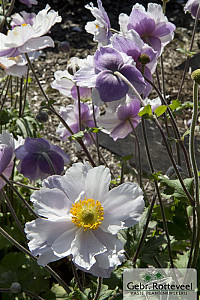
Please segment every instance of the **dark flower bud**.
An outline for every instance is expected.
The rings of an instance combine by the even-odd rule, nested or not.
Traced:
[[[174,174],[176,177],[176,173],[175,170],[173,166],[169,167],[169,168],[165,174],[170,178],[172,179],[173,176],[174,178]],[[183,169],[178,165],[176,165],[177,168],[180,173],[183,173]]]
[[[200,69],[196,69],[198,70],[193,71],[191,75],[192,80],[193,80],[198,84],[200,84]]]
[[[47,122],[49,117],[47,112],[42,110],[36,115],[36,118],[39,123],[43,123]]]
[[[68,42],[66,41],[64,41],[60,43],[58,47],[59,51],[65,52],[68,53],[70,52],[70,46]]]
[[[146,54],[141,54],[138,60],[141,64],[145,65],[149,63],[150,61],[150,59],[148,55]]]
[[[11,293],[16,294],[20,292],[21,290],[21,285],[19,283],[15,282],[16,283],[12,283],[10,289]]]

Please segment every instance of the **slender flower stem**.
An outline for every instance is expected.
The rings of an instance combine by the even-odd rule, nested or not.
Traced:
[[[28,250],[21,245],[14,239],[5,231],[0,226],[0,233],[15,246],[21,251],[25,254],[32,258],[33,260],[37,261],[37,258]],[[57,281],[66,291],[68,294],[72,292],[68,285],[64,282],[56,272],[47,265],[47,266],[43,267],[48,270],[51,274]]]
[[[5,289],[7,288],[0,288],[0,292],[10,292],[12,290],[9,288]]]
[[[26,236],[23,228],[15,212],[15,210],[14,210],[10,201],[3,189],[2,188],[1,193],[6,201],[12,215],[19,229],[24,237]]]
[[[19,104],[19,119],[22,115],[22,111],[23,107],[22,103],[23,99],[22,101],[23,95],[23,76],[20,80],[20,89]]]
[[[163,130],[155,115],[153,117],[154,124],[155,123],[158,128],[160,132],[164,143],[169,157],[171,161],[177,176],[184,191],[186,195],[192,206],[194,206],[194,200],[190,193],[189,192],[186,187],[179,171],[173,157],[169,148],[168,143]]]
[[[51,160],[46,152],[42,152],[42,155],[48,163],[49,166],[52,172],[51,176],[52,175],[58,174],[57,173],[53,164]]]
[[[31,70],[32,71],[38,85],[43,95],[47,102],[48,104],[49,100],[48,97],[45,92],[39,80],[35,71],[31,62],[27,53],[25,53],[26,58],[29,66]]]
[[[157,194],[155,193],[152,199],[149,209],[147,218],[144,228],[143,232],[141,237],[136,251],[134,255],[132,263],[133,263],[133,266],[135,266],[137,259],[141,249],[146,236],[147,231],[148,227],[151,217],[156,198],[157,198]]]
[[[100,291],[101,293],[101,288],[103,280],[101,277],[98,277],[98,285],[97,290],[95,295],[94,300],[98,300],[99,299]]]
[[[122,160],[121,167],[120,180],[120,184],[122,184],[124,180],[123,176],[124,178],[124,160]]]
[[[101,160],[100,158],[101,154],[100,156],[99,141],[99,135],[97,131],[96,136],[96,145],[97,149],[98,161],[99,165],[101,164]],[[95,108],[93,104],[92,106],[93,114],[93,118],[96,129],[98,127],[97,125],[95,113]]]
[[[200,212],[199,191],[199,181],[198,170],[196,161],[195,150],[195,140],[194,142],[195,136],[195,126],[197,121],[198,113],[198,83],[194,82],[193,91],[193,103],[194,101],[193,109],[193,113],[191,125],[190,129],[189,148],[190,160],[191,160],[193,175],[194,175],[194,179],[195,185],[194,183],[195,189],[195,205],[197,218],[196,237],[194,249],[194,253],[192,265],[195,268],[199,253],[200,232]]]
[[[161,68],[162,82],[162,90],[164,99],[166,100],[166,94],[165,83],[165,79],[164,70],[163,57],[161,53],[160,60],[161,64]]]
[[[7,85],[6,92],[3,99],[2,98],[1,108],[0,106],[0,111],[2,111],[4,104],[6,100],[7,94],[8,92],[11,79],[11,76],[8,76],[8,84]]]
[[[24,91],[24,98],[22,111],[21,115],[23,116],[26,105],[26,100],[27,96],[28,84],[29,72],[29,68],[28,66],[26,77],[26,79]]]
[[[56,115],[61,122],[64,126],[70,133],[72,136],[74,133],[65,121],[56,111],[53,107],[52,105],[51,107],[47,106],[48,107],[44,106],[46,107],[42,107],[45,108],[49,110]],[[78,139],[77,140],[77,141],[80,145],[88,158],[92,166],[95,167],[96,165],[90,154],[87,149],[82,140]]]
[[[193,208],[193,227],[192,238],[190,250],[189,260],[188,261],[187,268],[191,268],[192,263],[193,253],[195,245],[196,235],[196,211],[194,206]]]
[[[157,93],[163,104],[167,106],[167,110],[169,114],[171,120],[175,135],[177,138],[183,151],[187,167],[189,176],[192,177],[191,168],[190,169],[190,164],[187,152],[185,148],[185,146],[181,138],[180,133],[178,129],[177,125],[170,107],[169,106],[158,89],[157,88],[148,78],[144,77],[146,81],[150,83]]]
[[[9,181],[13,184],[19,185],[19,186],[34,190],[38,190],[40,189],[29,185],[22,184],[22,183],[11,180]]]
[[[78,102],[78,108],[79,122],[79,131],[83,130],[82,129],[82,125],[81,114],[81,104],[80,91],[78,86],[76,86],[77,90]]]
[[[3,107],[3,103],[4,101],[2,99],[4,92],[6,86],[10,77],[9,74],[6,78],[5,82],[2,88],[0,96],[1,106],[0,111],[0,113]]]
[[[174,267],[173,260],[172,252],[171,247],[171,243],[169,235],[168,228],[166,220],[165,213],[163,205],[159,188],[158,183],[157,181],[153,182],[155,183],[156,193],[157,193],[160,206],[163,223],[166,236],[167,240],[167,244],[170,261],[171,267],[172,268]],[[147,153],[147,157],[149,162],[150,170],[151,168],[151,173],[153,173],[155,172],[149,149],[148,141],[147,138],[145,125],[144,121],[142,121],[143,129],[143,133],[145,144],[146,151]]]
[[[187,56],[184,69],[182,78],[180,86],[177,97],[177,100],[179,100],[181,95],[182,89],[185,79],[186,73],[187,71],[190,58],[190,55],[187,55]],[[198,23],[198,15],[200,10],[200,6],[199,4],[196,14],[196,16],[194,25],[192,35],[190,46],[189,52],[191,52],[192,51],[195,35]]]
[[[128,120],[133,131],[134,132],[135,140],[137,146],[138,152],[137,150],[138,154],[139,170],[139,180],[140,186],[143,190],[142,176],[142,172],[141,161],[140,149],[140,145],[138,137],[135,129],[133,125],[129,119]]]
[[[80,291],[84,292],[83,289],[83,288],[80,281],[76,268],[72,260],[71,263],[73,274],[77,284]]]
[[[30,291],[23,291],[26,295],[32,297],[33,299],[40,300],[45,300],[45,299],[41,297]]]
[[[7,17],[9,17],[12,12],[13,8],[14,8],[15,0],[12,0],[9,8],[5,16],[4,17],[4,18],[0,24],[0,32],[2,32],[3,28],[4,25]]]
[[[38,216],[32,208],[27,202],[21,195],[18,191],[8,179],[2,174],[0,176],[10,187],[16,194],[21,200],[25,206],[29,209],[32,214],[37,218]]]
[[[135,88],[126,77],[121,74],[120,72],[116,71],[115,70],[114,75],[115,75],[121,78],[133,91],[136,95],[137,97],[140,101],[142,106],[145,106],[145,104],[142,98],[138,92]]]

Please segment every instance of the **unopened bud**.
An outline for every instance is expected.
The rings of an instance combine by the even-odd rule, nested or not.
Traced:
[[[198,84],[200,84],[200,69],[196,69],[198,70],[193,71],[191,75],[192,80],[193,80]]]
[[[42,110],[36,115],[36,118],[39,123],[43,123],[47,122],[49,117],[47,112]]]
[[[21,285],[19,283],[15,282],[16,283],[12,283],[10,289],[11,293],[16,294],[18,294],[21,290]]]
[[[142,64],[145,65],[149,63],[150,61],[150,59],[148,55],[146,54],[141,54],[139,57],[138,61]]]
[[[68,42],[67,41],[63,41],[63,43],[62,41],[58,47],[59,51],[65,52],[68,53],[70,52],[70,46]]]

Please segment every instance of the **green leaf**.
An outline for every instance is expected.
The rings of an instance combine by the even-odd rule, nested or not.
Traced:
[[[79,131],[78,133],[74,134],[69,137],[69,140],[73,140],[82,139],[84,136],[84,131]]]
[[[102,130],[104,128],[102,127],[89,127],[91,128],[87,128],[83,131],[86,133],[91,133],[89,132],[96,133]]]
[[[187,268],[187,265],[189,257],[189,251],[186,251],[188,252],[184,252],[183,254],[177,254],[177,259],[175,260],[174,261],[175,266],[178,268],[185,268],[183,269]]]
[[[176,50],[189,56],[191,56],[195,54],[196,54],[196,52],[192,52],[184,49],[182,48],[177,48]]]
[[[0,125],[4,125],[8,123],[9,123],[11,117],[9,112],[6,110],[2,110],[0,113]]]
[[[137,114],[141,117],[147,119],[151,118],[152,114],[152,111],[151,106],[152,105],[148,104]]]
[[[181,103],[180,101],[176,100],[172,100],[172,104],[169,105],[169,106],[171,109],[173,111],[180,107]]]
[[[158,107],[157,107],[154,112],[156,115],[158,117],[165,113],[165,112],[167,108],[167,106],[166,105],[162,105]]]

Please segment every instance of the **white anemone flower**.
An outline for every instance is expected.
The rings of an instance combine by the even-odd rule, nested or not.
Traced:
[[[20,55],[22,53],[28,53],[37,50],[43,49],[47,47],[54,47],[54,42],[51,37],[47,36],[43,36],[49,31],[54,24],[61,21],[61,17],[54,10],[50,10],[50,6],[48,4],[45,9],[41,10],[36,16],[34,22],[33,20],[33,25],[29,24],[24,24],[15,27],[11,30],[9,30],[7,35],[0,33],[0,56],[4,56],[13,57]]]
[[[144,209],[144,203],[142,190],[137,184],[128,182],[110,190],[109,188],[111,177],[109,169],[102,166],[92,168],[89,163],[76,163],[69,169],[64,176],[54,175],[49,177],[43,181],[43,185],[41,189],[33,193],[31,197],[36,213],[41,216],[34,221],[26,223],[25,231],[29,240],[29,248],[33,255],[38,256],[38,264],[45,266],[49,263],[70,255],[73,261],[77,267],[96,276],[105,277],[109,277],[115,266],[121,264],[124,258],[123,251],[123,243],[117,237],[117,232],[122,229],[132,226],[138,222]]]

